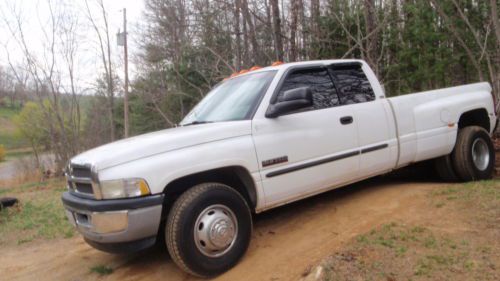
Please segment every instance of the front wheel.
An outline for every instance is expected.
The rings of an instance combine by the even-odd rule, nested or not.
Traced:
[[[451,156],[454,170],[459,178],[464,181],[480,180],[491,179],[493,174],[495,162],[495,153],[492,141],[488,133],[485,129],[478,126],[470,126],[461,129],[458,134],[456,144]]]
[[[173,205],[167,220],[165,235],[168,250],[175,263],[188,273],[202,277],[211,277],[222,273],[234,266],[247,250],[251,236],[252,224],[250,209],[242,196],[236,191],[228,186],[217,183],[205,183],[194,186],[180,196]]]

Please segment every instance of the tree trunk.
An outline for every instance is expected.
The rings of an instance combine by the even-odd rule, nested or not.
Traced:
[[[270,0],[271,7],[273,20],[273,29],[275,45],[275,51],[276,59],[279,61],[283,61],[283,46],[281,30],[281,23],[280,14],[279,1],[277,0]]]
[[[290,61],[296,61],[297,59],[297,54],[296,35],[297,31],[298,13],[298,8],[299,0],[292,0],[291,16],[290,31]]]
[[[495,0],[490,0],[491,18],[493,23],[493,27],[495,31],[497,46],[495,58],[496,58],[494,62],[496,66],[495,71],[496,69],[496,76],[494,80],[497,81],[492,81],[493,85],[493,88],[495,92],[496,99],[498,100],[500,96],[500,20],[498,12],[497,1]],[[498,116],[499,107],[499,103],[497,103],[497,108],[495,109]]]
[[[375,0],[365,0],[364,15],[365,17],[366,35],[373,34],[367,38],[366,51],[366,58],[368,62],[376,74],[378,75],[379,71],[377,59],[378,53],[378,31],[376,31],[377,25],[376,13],[375,8]]]
[[[307,54],[305,50],[307,50],[307,43],[308,29],[306,23],[304,4],[303,0],[298,0],[298,6],[300,10],[299,14],[300,18],[301,32],[301,39],[300,58],[303,59],[308,59]]]
[[[258,64],[261,63],[259,59],[259,48],[258,43],[256,37],[255,25],[254,24],[250,14],[248,4],[248,0],[242,0],[242,12],[249,29],[249,38],[251,43],[252,53],[253,58],[252,59],[254,64]]]
[[[243,66],[244,68],[249,66],[251,64],[250,59],[248,31],[247,25],[244,15],[242,19],[243,33],[242,31],[243,37]],[[241,11],[241,7],[240,5],[240,9]]]
[[[318,0],[311,0],[311,20],[310,18],[311,26],[311,41],[312,45],[307,47],[308,50],[310,50],[309,55],[310,53],[310,58],[314,59],[318,59],[319,55],[319,49],[318,42],[319,44],[321,38],[320,31],[319,21],[320,19],[320,1]]]
[[[493,25],[495,32],[497,44],[497,55],[500,55],[500,20],[498,12],[497,1],[498,0],[490,0],[491,10],[491,17]],[[496,56],[499,57],[500,60],[500,56]]]
[[[241,69],[241,61],[242,57],[241,52],[241,41],[240,20],[240,0],[235,0],[234,13],[234,30],[236,38],[236,46],[235,50],[236,54],[235,63],[235,67],[236,71],[240,71]]]
[[[109,36],[109,29],[106,10],[105,10],[103,2],[101,0],[100,5],[102,14],[104,22],[107,50],[107,55],[108,61],[107,59],[108,66],[107,64],[108,72],[107,70],[108,78],[108,87],[109,109],[110,131],[110,141],[114,141],[116,136],[115,135],[114,112],[114,88],[112,68],[111,55],[111,42]]]

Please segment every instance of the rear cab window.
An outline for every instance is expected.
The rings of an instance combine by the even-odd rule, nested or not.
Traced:
[[[338,95],[340,99],[341,104],[351,104],[371,101],[375,100],[375,95],[372,87],[368,79],[363,71],[360,63],[341,63],[328,66],[328,70],[333,80]]]

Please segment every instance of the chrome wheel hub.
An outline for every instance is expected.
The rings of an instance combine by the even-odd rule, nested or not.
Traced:
[[[196,221],[194,228],[194,237],[197,248],[205,255],[211,257],[218,257],[228,252],[234,244],[238,233],[237,220],[233,212],[227,207],[223,205],[211,205],[201,212]]]
[[[474,141],[472,145],[472,157],[474,164],[476,168],[482,171],[486,170],[488,166],[490,161],[490,157],[489,148],[485,140],[479,138],[475,140]]]

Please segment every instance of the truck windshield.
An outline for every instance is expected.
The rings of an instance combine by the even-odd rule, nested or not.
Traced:
[[[183,120],[180,124],[181,126],[215,122],[243,120],[250,119],[255,109],[258,105],[261,96],[265,93],[277,71],[264,71],[237,77],[221,83],[209,92],[194,108]]]

